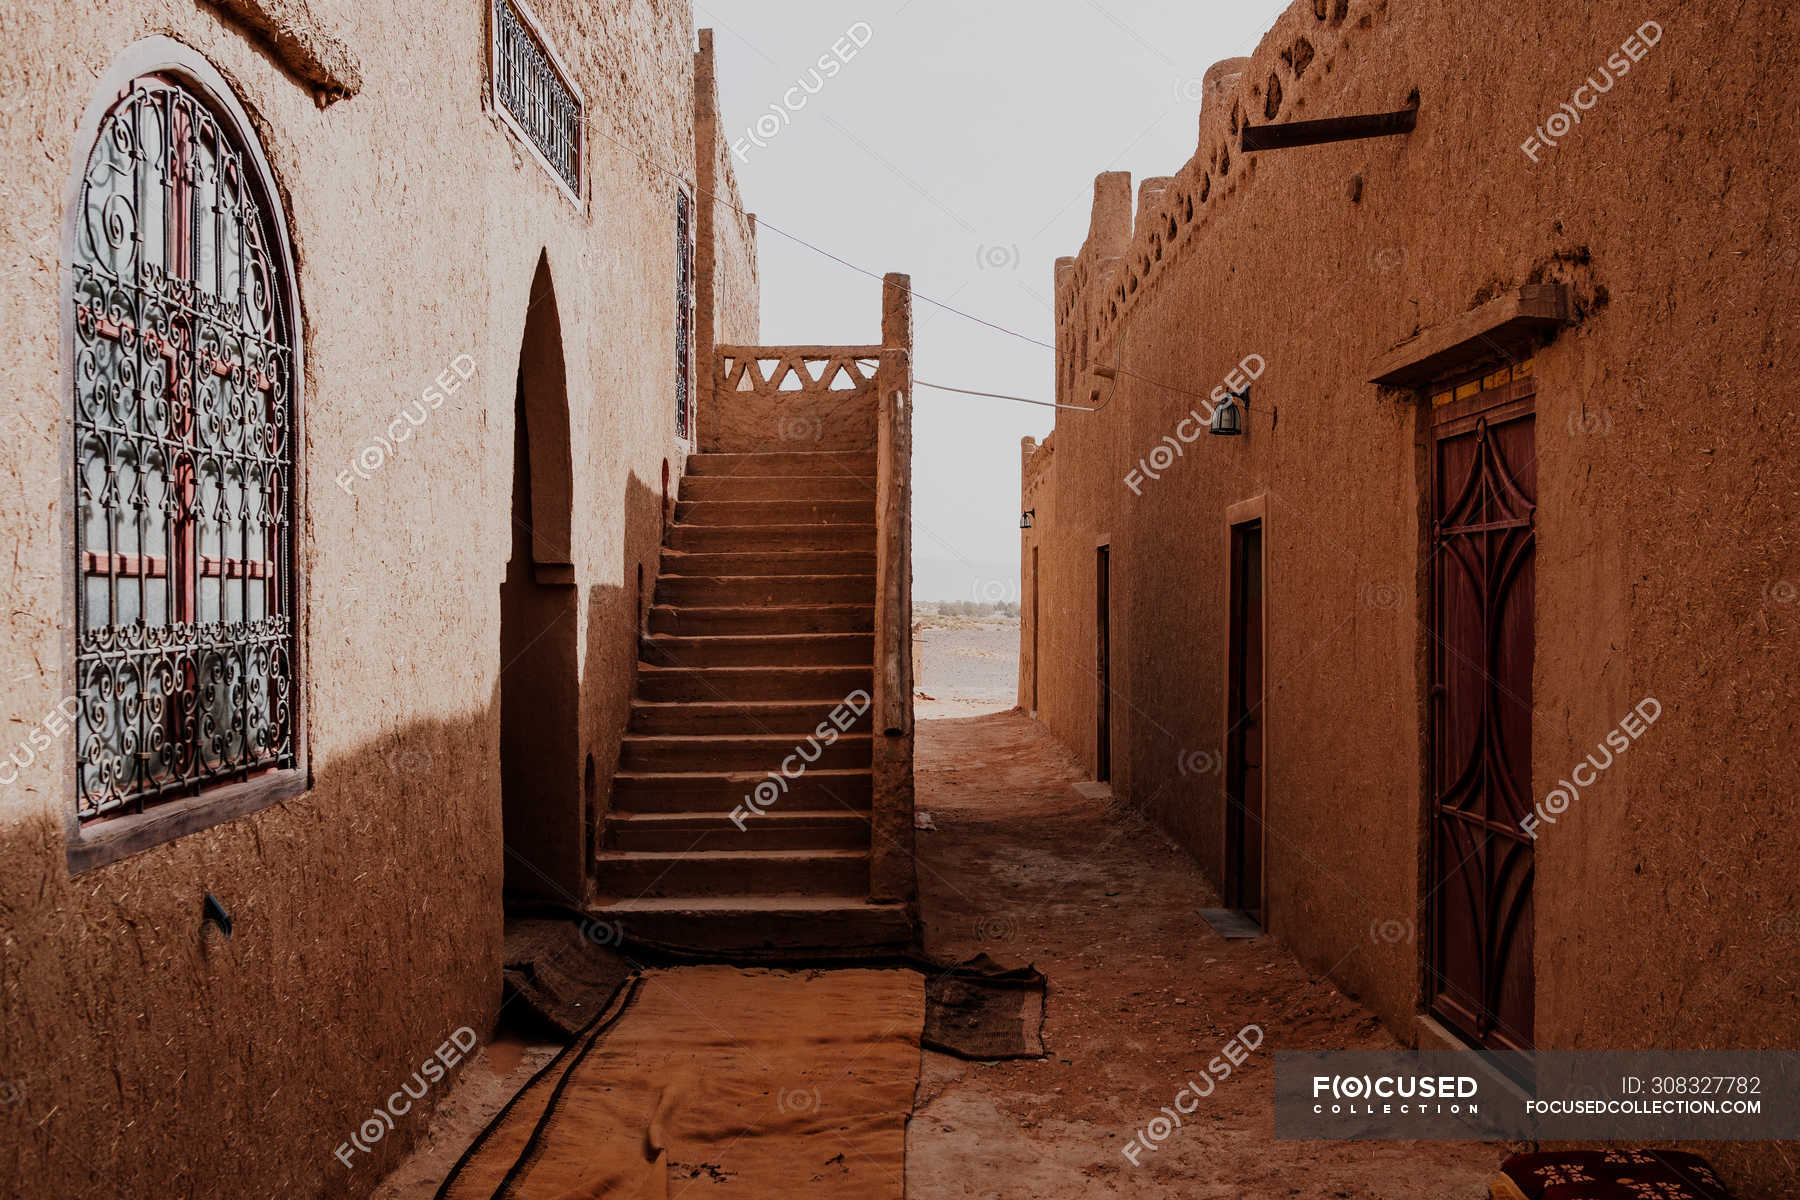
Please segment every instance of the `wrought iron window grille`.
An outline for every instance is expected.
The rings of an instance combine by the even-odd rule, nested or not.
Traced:
[[[692,361],[691,347],[694,305],[693,276],[693,241],[691,229],[691,203],[685,190],[677,189],[676,236],[677,269],[676,274],[676,418],[677,436],[689,438],[691,425]]]
[[[284,240],[241,131],[174,75],[158,73],[134,77],[102,117],[80,184],[71,250],[76,614],[76,818],[85,823],[296,764],[296,657],[292,543],[297,352]]]
[[[584,101],[529,9],[519,0],[494,0],[492,7],[492,85],[496,108],[575,201],[581,201],[584,163]]]

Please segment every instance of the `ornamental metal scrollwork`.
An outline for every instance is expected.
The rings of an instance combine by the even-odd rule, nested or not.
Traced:
[[[694,302],[692,240],[690,225],[690,202],[685,191],[677,190],[676,248],[677,267],[676,274],[676,372],[677,436],[685,438],[689,436],[689,416],[691,404],[691,325]]]
[[[241,133],[178,78],[158,73],[135,78],[104,115],[81,182],[71,256],[77,607],[77,815],[82,822],[133,810],[296,762],[292,564],[295,335],[278,227]]]
[[[577,196],[581,195],[582,105],[537,34],[511,0],[496,0],[494,7],[494,84],[498,99],[556,175]]]

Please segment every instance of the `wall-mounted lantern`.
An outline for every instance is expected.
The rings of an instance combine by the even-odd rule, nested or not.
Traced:
[[[1021,513],[1019,528],[1024,530],[1033,528],[1033,521],[1035,513],[1035,509],[1029,509]]]
[[[1226,399],[1215,407],[1210,424],[1210,434],[1223,436],[1240,436],[1244,431],[1244,419],[1247,411],[1250,394],[1248,386],[1242,392],[1228,391]]]

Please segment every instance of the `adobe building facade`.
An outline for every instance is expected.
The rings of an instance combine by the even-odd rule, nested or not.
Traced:
[[[1207,72],[1196,154],[1166,179],[1100,175],[1086,243],[1055,266],[1058,402],[1055,434],[1023,448],[1021,705],[1196,856],[1232,906],[1247,910],[1411,1044],[1533,1048],[1770,1048],[1800,1045],[1796,766],[1800,559],[1792,386],[1800,182],[1790,158],[1800,106],[1791,77],[1749,69],[1795,31],[1791,11],[1754,2],[1742,11],[1507,3],[1483,13],[1477,37],[1457,6],[1298,0],[1256,48]],[[1387,135],[1257,150],[1255,127],[1382,114]],[[1748,1193],[1791,1178],[1791,1156],[1765,1144],[1715,1150]],[[1247,391],[1240,437],[1208,433],[1218,401]]]
[[[422,1062],[449,1048],[425,1081],[454,1075],[470,1029],[487,1036],[499,1008],[503,888],[581,904],[622,734],[664,522],[703,411],[698,383],[714,342],[755,343],[759,328],[754,220],[741,211],[714,108],[709,39],[697,54],[685,0],[490,0],[469,5],[138,1],[15,6],[5,14],[2,226],[19,249],[0,297],[11,422],[0,521],[8,531],[10,616],[0,642],[9,730],[0,800],[0,1175],[13,1195],[363,1196],[420,1136],[447,1082],[415,1095]],[[369,1134],[372,1113],[412,1111]]]

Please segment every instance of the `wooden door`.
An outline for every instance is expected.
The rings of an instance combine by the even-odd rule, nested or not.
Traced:
[[[1096,554],[1096,595],[1097,657],[1096,662],[1097,719],[1095,779],[1102,782],[1110,779],[1110,574],[1110,546],[1100,546]]]
[[[1532,886],[1534,845],[1519,823],[1531,810],[1531,709],[1534,642],[1534,514],[1536,490],[1533,386],[1527,364],[1437,394],[1432,411],[1430,498],[1431,539],[1430,856],[1426,990],[1431,1014],[1474,1045],[1495,1050],[1527,1050],[1532,1046],[1534,1006]]]
[[[1228,683],[1227,687],[1225,900],[1228,907],[1239,909],[1261,924],[1263,917],[1264,780],[1263,704],[1264,700],[1264,589],[1261,521],[1253,521],[1231,526]]]

